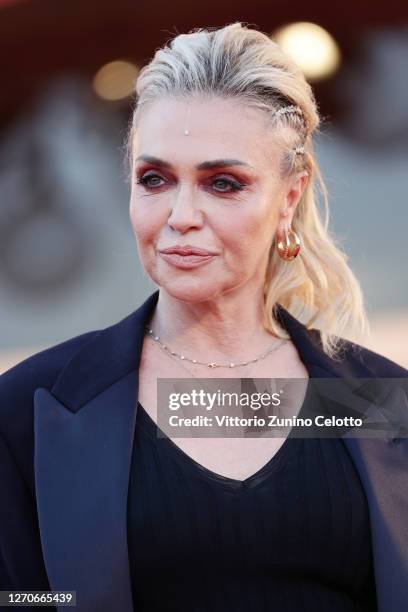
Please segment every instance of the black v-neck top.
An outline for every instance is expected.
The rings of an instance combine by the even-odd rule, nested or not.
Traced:
[[[297,438],[290,435],[272,458],[256,473],[242,481],[224,477],[200,465],[163,433],[157,435],[157,425],[138,402],[128,498],[128,542],[132,589],[135,612],[371,612],[377,611],[367,500],[357,472],[342,440],[334,438]]]

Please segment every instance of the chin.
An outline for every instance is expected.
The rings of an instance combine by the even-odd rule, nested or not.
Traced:
[[[221,287],[216,285],[212,282],[207,284],[203,279],[183,279],[171,281],[168,277],[166,280],[155,280],[156,284],[158,284],[160,288],[172,297],[179,300],[192,303],[197,302],[204,302],[215,298],[222,292]]]

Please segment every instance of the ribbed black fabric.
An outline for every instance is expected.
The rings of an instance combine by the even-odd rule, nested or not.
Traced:
[[[341,439],[306,439],[289,437],[270,461],[255,474],[243,481],[223,477],[203,467],[180,449],[169,437],[157,437],[157,426],[140,404],[138,404],[128,501],[128,538],[130,566],[135,612],[356,612],[376,610],[368,506],[358,475]]]

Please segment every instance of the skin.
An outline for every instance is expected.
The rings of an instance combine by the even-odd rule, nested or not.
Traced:
[[[177,99],[168,97],[153,103],[143,110],[134,136],[130,207],[130,216],[141,262],[147,273],[160,288],[160,296],[150,325],[163,341],[180,353],[188,346],[190,357],[222,363],[245,361],[255,357],[272,346],[274,337],[262,324],[262,299],[263,281],[271,244],[276,232],[279,238],[283,233],[285,224],[289,227],[307,181],[306,172],[283,179],[280,174],[279,164],[284,151],[271,128],[266,129],[266,118],[262,112],[231,100],[214,97]],[[164,261],[158,250],[177,244],[188,244],[214,251],[218,254],[208,263],[197,268],[181,270]],[[219,159],[241,160],[244,164],[202,169],[195,168],[200,163]],[[141,160],[140,156],[156,157],[168,163],[169,167]],[[233,191],[230,181],[244,184],[242,191]],[[146,185],[136,181],[150,175]],[[189,136],[183,133],[187,125]]]

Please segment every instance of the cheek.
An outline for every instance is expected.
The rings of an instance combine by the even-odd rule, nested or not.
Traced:
[[[158,223],[151,211],[147,210],[147,208],[138,202],[131,200],[130,209],[130,219],[134,234],[138,242],[142,244],[145,244],[153,241],[157,232]]]
[[[255,214],[237,214],[229,216],[228,222],[226,222],[220,227],[225,245],[236,253],[244,253],[245,258],[253,256],[255,257],[257,253],[263,252],[263,247],[272,242],[274,230],[276,224],[275,215]]]
[[[132,219],[132,225],[135,237],[139,243],[145,245],[152,241],[154,237],[154,231],[152,226],[150,222],[145,218],[134,216]]]

